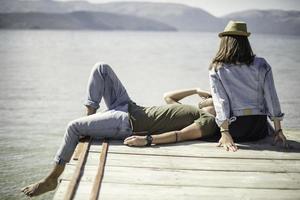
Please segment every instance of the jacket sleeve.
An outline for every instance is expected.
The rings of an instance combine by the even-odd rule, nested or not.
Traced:
[[[215,69],[213,69],[209,71],[209,73],[210,87],[213,100],[214,106],[216,113],[216,119],[215,117],[216,122],[219,127],[226,121],[228,121],[229,124],[230,122],[230,103],[228,97],[228,96],[218,75],[214,70]]]
[[[280,103],[277,94],[274,82],[272,70],[269,64],[265,61],[266,69],[267,70],[265,75],[263,88],[264,90],[264,97],[266,105],[267,111],[267,113],[271,120],[278,119],[278,120],[282,120],[284,115],[281,111]]]

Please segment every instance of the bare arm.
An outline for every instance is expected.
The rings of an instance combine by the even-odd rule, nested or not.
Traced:
[[[199,125],[198,125],[194,123],[182,129],[181,130],[168,132],[156,135],[152,135],[153,140],[151,144],[161,144],[172,143],[176,142],[176,138],[177,138],[177,142],[189,140],[193,140],[201,137],[202,135]],[[124,140],[124,144],[128,145],[129,146],[143,146],[147,145],[146,136],[130,136]]]
[[[202,90],[199,88],[193,88],[189,89],[184,89],[172,91],[168,92],[164,94],[164,100],[165,100],[167,104],[178,103],[179,103],[179,101],[186,97],[196,94],[203,98],[207,98],[211,96],[211,94],[209,92]]]

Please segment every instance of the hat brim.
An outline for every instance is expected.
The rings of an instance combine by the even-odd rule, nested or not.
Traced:
[[[246,37],[250,36],[251,33],[249,32],[235,31],[226,31],[219,33],[219,37],[227,36],[230,35],[228,36],[232,35],[241,36],[246,36]]]

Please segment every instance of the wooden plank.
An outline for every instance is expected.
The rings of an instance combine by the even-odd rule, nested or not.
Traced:
[[[132,167],[141,168],[173,169],[188,170],[218,171],[257,172],[265,172],[282,173],[289,172],[300,173],[300,160],[287,160],[283,161],[279,160],[264,160],[242,159],[230,159],[208,158],[188,158],[176,157],[154,156],[135,155],[121,154],[110,154],[106,165],[109,166]],[[92,159],[85,165],[92,165],[94,159]],[[89,157],[93,158],[93,153],[91,153]]]
[[[107,183],[102,186],[101,196],[103,200],[113,200],[117,199],[128,200],[151,200],[155,199],[164,200],[197,200],[201,199],[218,200],[222,199],[231,200],[239,200],[244,199],[251,200],[286,200],[288,199],[299,200],[300,190],[279,190],[257,189],[230,188],[217,188],[205,187],[167,186],[142,185],[120,184],[111,184]],[[121,199],[119,194],[123,194]]]
[[[80,181],[91,182],[91,183],[93,182],[95,177],[97,173],[98,166],[94,165],[95,166],[87,166],[89,165],[85,166],[83,171],[82,172]],[[60,178],[61,181],[71,181],[72,179],[72,177],[77,167],[77,165],[68,165],[65,169],[63,173]]]
[[[282,189],[300,189],[300,173],[277,173],[257,172],[213,171],[200,171],[190,170],[168,169],[145,168],[119,167],[111,166],[106,168],[103,183],[137,184],[146,185],[168,185],[172,186],[176,185],[181,186],[191,186],[214,187],[246,188]],[[94,178],[94,172],[98,168],[95,166],[87,166],[81,180],[87,182],[92,182]],[[74,170],[70,167],[68,167],[69,172],[64,175],[63,180],[70,180],[70,176]]]
[[[86,136],[85,137],[81,137],[79,140],[79,143],[77,145],[72,157],[71,161],[73,160],[77,161],[79,158],[82,152],[84,144],[86,141],[90,141],[90,137]]]
[[[78,188],[73,198],[73,200],[87,200],[90,195],[90,192],[92,188],[92,182],[81,182],[78,184]],[[70,182],[71,181],[66,181],[62,180],[54,196],[53,200],[65,200],[64,197],[65,193]]]
[[[98,167],[97,174],[95,178],[91,192],[90,200],[97,200],[98,198],[101,187],[101,185],[104,173],[105,164],[107,155],[108,147],[108,141],[104,141],[102,144],[103,147],[101,153]]]
[[[300,190],[287,189],[283,190],[271,189],[255,189],[233,188],[219,188],[211,187],[189,186],[162,186],[150,185],[107,183],[103,183],[101,190],[101,200],[114,200],[118,199],[127,200],[141,200],[139,199],[148,200],[158,199],[161,200],[196,200],[200,199],[219,200],[219,199],[226,200],[239,200],[243,199],[252,200],[299,200]],[[80,182],[81,191],[75,194],[74,200],[86,200],[86,198],[89,194],[92,185],[88,182]],[[54,200],[63,200],[65,190],[68,185],[68,181],[62,181],[59,188],[55,194]]]
[[[84,142],[83,141],[78,143],[73,155],[72,159],[70,160],[78,160],[79,159],[82,152],[83,146],[84,146]]]
[[[227,159],[217,158],[203,158],[187,157],[185,158],[173,156],[146,155],[124,154],[114,153],[110,153],[106,162],[106,166],[113,166],[134,167],[149,168],[172,169],[191,170],[214,171],[235,171],[258,172],[267,172],[282,173],[289,172],[300,173],[300,160],[265,160],[261,159],[259,160],[251,159],[225,158]],[[86,162],[86,166],[98,165],[98,158],[100,153],[94,152],[90,152]],[[77,163],[72,163],[70,164],[74,165]]]
[[[210,143],[193,141],[185,142],[174,144],[162,145],[158,145],[151,147],[131,147],[123,145],[121,141],[112,141],[110,146],[109,153],[139,154],[140,155],[154,155],[177,156],[185,157],[208,158],[229,158],[252,159],[259,159],[280,160],[284,159],[289,160],[300,160],[300,150],[296,149],[291,150],[287,151],[277,147],[269,146],[242,146],[240,144],[240,149],[236,152],[226,152],[222,147],[216,147],[216,143]],[[90,152],[101,152],[101,146],[96,143],[91,146]]]
[[[290,139],[300,141],[300,131],[298,130],[283,130],[285,135],[287,138],[288,139]]]
[[[76,191],[76,189],[80,180],[82,172],[86,159],[91,142],[89,141],[85,141],[80,158],[75,170],[72,176],[72,178],[66,191],[65,195],[64,200],[72,200]]]
[[[121,167],[110,167],[106,169],[106,174],[103,182],[116,183],[144,184],[157,185],[171,185],[194,186],[219,187],[246,188],[285,189],[300,189],[300,173],[288,173],[244,172],[199,171],[187,170],[173,170],[153,169]]]
[[[236,188],[279,189],[300,189],[300,173],[288,173],[244,172],[232,172],[210,171],[177,170],[170,170],[146,168],[112,167],[107,167],[105,176],[103,182],[114,183],[156,185],[164,185],[193,186],[214,187],[218,187],[227,188],[225,187]]]

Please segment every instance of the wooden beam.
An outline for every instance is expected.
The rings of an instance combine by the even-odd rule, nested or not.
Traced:
[[[101,187],[101,184],[103,179],[104,171],[106,160],[108,149],[108,141],[104,141],[102,144],[102,151],[101,151],[99,163],[96,177],[95,177],[91,193],[90,200],[96,200],[98,199]]]
[[[79,143],[78,143],[73,155],[72,160],[78,160],[82,152],[83,147],[85,142],[88,141],[89,141],[89,137],[82,137],[81,139],[80,137]]]
[[[72,179],[69,184],[67,190],[65,194],[64,200],[72,200],[74,196],[80,180],[84,166],[88,153],[91,142],[91,139],[85,141],[82,149],[82,152],[80,156],[78,164],[74,173],[72,177]]]

